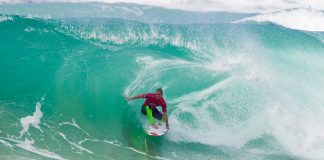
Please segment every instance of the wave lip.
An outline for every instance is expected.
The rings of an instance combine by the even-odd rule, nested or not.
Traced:
[[[0,0],[0,4],[2,3],[6,4],[7,3],[11,4],[14,3],[46,3],[61,2],[78,3],[91,2],[114,3],[127,3],[142,4],[146,5],[166,8],[171,9],[186,10],[190,11],[209,12],[225,12],[248,13],[264,13],[271,12],[288,9],[289,8],[310,7],[322,10],[324,9],[324,3],[320,0],[309,0],[305,1],[299,0],[294,1],[282,0],[265,0],[261,1],[253,0],[249,1],[235,0],[230,1],[218,0],[166,0],[162,1],[140,0]]]
[[[240,22],[270,22],[292,29],[308,31],[324,31],[324,13],[321,11],[310,9],[303,8],[299,8],[297,9],[293,9],[282,11],[258,15],[250,17],[244,18],[238,21],[233,22],[235,23]]]

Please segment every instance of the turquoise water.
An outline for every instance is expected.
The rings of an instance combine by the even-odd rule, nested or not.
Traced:
[[[181,15],[178,22],[166,22],[152,23],[150,18],[143,20],[144,14],[140,19],[120,17],[95,17],[79,16],[46,18],[27,15],[17,7],[17,12],[9,13],[8,6],[2,6],[0,21],[0,143],[0,159],[222,159],[226,160],[247,159],[275,160],[322,159],[324,149],[323,121],[324,57],[323,32],[312,32],[288,29],[271,23],[232,23],[227,21],[239,19],[247,15],[231,15],[220,22],[200,23],[190,23],[181,23]],[[169,133],[162,137],[152,137],[145,135],[143,128],[145,117],[140,114],[140,107],[144,100],[127,102],[122,95],[131,96],[142,93],[153,92],[160,87],[164,88],[168,109],[170,128]],[[161,10],[162,15],[168,14],[169,10]],[[23,132],[23,126],[30,126]]]

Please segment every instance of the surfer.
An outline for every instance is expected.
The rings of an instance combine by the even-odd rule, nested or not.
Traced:
[[[158,127],[154,122],[154,121],[153,117],[159,120],[164,120],[166,124],[166,129],[169,129],[168,119],[167,112],[167,108],[166,103],[163,97],[163,90],[160,88],[158,88],[155,93],[150,93],[140,94],[133,97],[129,97],[125,96],[125,98],[129,101],[135,99],[144,98],[146,99],[141,109],[142,114],[147,115],[152,126],[157,129]],[[161,106],[163,114],[155,107],[160,106]]]

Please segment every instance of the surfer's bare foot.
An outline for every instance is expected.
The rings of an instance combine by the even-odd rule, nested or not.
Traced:
[[[158,129],[158,127],[155,123],[153,126],[153,128]]]

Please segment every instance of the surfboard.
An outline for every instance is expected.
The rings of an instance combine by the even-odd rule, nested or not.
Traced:
[[[146,123],[145,130],[148,135],[153,136],[161,136],[167,133],[168,131],[168,129],[166,129],[166,125],[164,121],[162,120],[155,120],[156,125],[157,123],[158,128],[156,129],[148,122]]]

